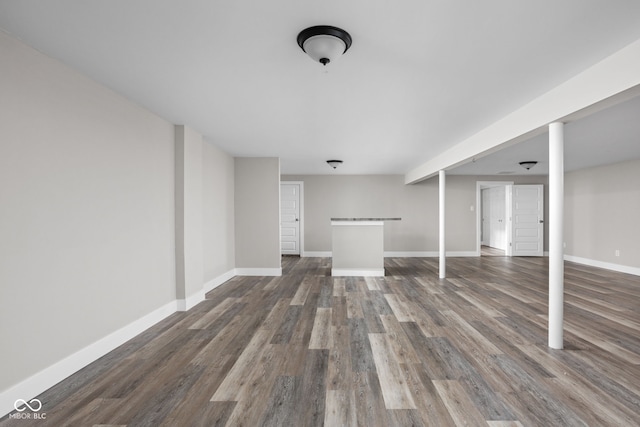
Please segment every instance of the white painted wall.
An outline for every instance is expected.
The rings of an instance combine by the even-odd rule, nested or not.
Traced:
[[[174,129],[173,125],[0,31],[0,299],[2,306],[0,313],[0,392],[31,376],[175,299],[174,208]]]

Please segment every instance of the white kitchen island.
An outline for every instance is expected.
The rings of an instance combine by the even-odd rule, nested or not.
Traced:
[[[332,276],[358,276],[379,277],[384,276],[384,221],[399,220],[401,218],[331,218],[332,232]]]

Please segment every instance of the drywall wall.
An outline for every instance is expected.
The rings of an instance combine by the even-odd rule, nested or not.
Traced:
[[[174,129],[173,125],[0,31],[0,198],[2,206],[0,211],[0,340],[2,347],[0,354],[0,392],[69,356],[124,326],[175,300],[174,205]]]
[[[564,230],[566,246],[564,254],[596,261],[640,268],[640,227],[637,220],[640,209],[640,159],[620,163],[576,171],[565,174],[565,223]],[[616,250],[620,252],[616,257]]]
[[[204,278],[205,284],[235,269],[234,218],[234,159],[211,143],[205,141],[203,145],[203,245]]]
[[[384,242],[386,252],[429,252],[438,251],[438,178],[434,177],[412,185],[405,185],[402,175],[284,175],[282,181],[304,181],[304,208],[305,252],[331,252],[331,234],[330,217],[402,217],[401,221],[385,223]],[[506,181],[505,176],[461,176],[449,175],[446,181],[447,251],[458,252],[471,252],[476,250],[476,181]],[[509,176],[508,180],[520,184],[547,184],[547,177],[531,176]]]
[[[385,224],[385,251],[423,251],[433,243],[437,244],[437,235],[433,236],[437,229],[437,183],[435,189],[435,200],[431,197],[433,190],[426,182],[411,186],[405,186],[401,175],[369,175],[365,176],[349,175],[289,175],[281,177],[283,181],[304,181],[304,232],[305,252],[314,252],[331,251],[331,233],[330,217],[402,217],[401,221],[389,222]]]
[[[203,143],[202,136],[190,128],[183,125],[175,125],[175,212],[176,234],[176,297],[180,300],[186,300],[195,295],[202,293],[203,285],[203,200]],[[180,303],[179,308],[183,310],[188,308],[186,304]]]
[[[280,244],[280,167],[278,158],[236,158],[234,168],[235,190],[235,249],[236,267],[240,269],[271,269],[272,273],[277,274],[276,270],[281,269]],[[265,270],[264,275],[269,273]]]

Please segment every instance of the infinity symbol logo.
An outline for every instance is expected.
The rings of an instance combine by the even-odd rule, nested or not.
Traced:
[[[40,400],[34,398],[28,402],[22,399],[17,399],[14,403],[14,407],[18,412],[22,412],[26,410],[26,408],[22,405],[24,405],[29,408],[32,412],[38,412],[42,408],[42,404]],[[30,403],[34,405],[32,407]]]

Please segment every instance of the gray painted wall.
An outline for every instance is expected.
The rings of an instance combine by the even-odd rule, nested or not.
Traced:
[[[433,211],[437,216],[437,206],[430,206],[428,185],[424,183],[413,186],[403,185],[403,176],[399,175],[358,176],[352,175],[334,175],[298,176],[288,175],[282,177],[282,181],[304,181],[304,213],[305,251],[331,251],[331,232],[330,217],[402,217],[402,221],[389,222],[385,226],[385,249],[395,251],[419,251],[428,246],[429,232],[432,223],[430,215]]]
[[[0,353],[0,391],[30,376],[175,299],[174,206],[174,126],[78,73],[0,32],[0,129],[2,133],[0,144],[0,258],[0,341],[3,349]]]
[[[194,131],[171,124],[74,71],[0,32],[0,129],[3,135],[0,144],[0,277],[0,340],[5,351],[0,352],[0,393],[175,300],[181,291],[176,279],[176,234],[187,235],[185,257],[192,275],[181,290],[187,297],[201,290],[203,283],[235,269],[234,218],[234,159],[206,142]],[[184,200],[181,221],[176,221],[176,182]]]
[[[640,212],[640,160],[625,162],[567,173],[565,177],[565,254],[574,256],[604,262],[640,268],[640,226],[638,222],[638,212]],[[615,256],[615,249],[620,250],[620,256]]]
[[[331,217],[401,217],[402,221],[385,223],[385,251],[438,251],[438,178],[434,177],[414,185],[405,185],[403,175],[383,175],[367,176],[345,175],[283,175],[281,181],[304,181],[304,211],[305,252],[331,251]],[[547,177],[537,176],[447,176],[446,184],[447,234],[447,250],[460,252],[475,251],[476,239],[476,181],[513,181],[517,184],[547,184]]]
[[[203,155],[203,145],[202,136],[193,130],[183,125],[175,125],[175,199],[176,243],[176,298],[185,299],[201,291],[203,286]]]
[[[280,171],[278,158],[235,158],[235,255],[237,268],[281,268],[280,243]]]
[[[208,282],[234,269],[235,265],[235,250],[234,235],[235,231],[234,218],[234,161],[233,157],[220,150],[212,144],[205,141],[203,145],[203,244],[204,282]]]

